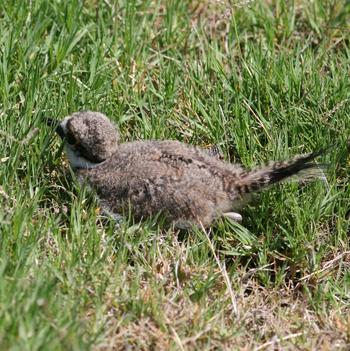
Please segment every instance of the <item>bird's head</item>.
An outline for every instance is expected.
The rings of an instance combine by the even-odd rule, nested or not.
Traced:
[[[72,167],[76,169],[81,168],[92,168],[111,157],[113,153],[117,151],[118,145],[119,134],[115,125],[103,114],[99,112],[86,111],[74,113],[66,117],[60,122],[50,119],[47,120],[47,124],[56,126],[56,133],[65,141],[66,152]]]

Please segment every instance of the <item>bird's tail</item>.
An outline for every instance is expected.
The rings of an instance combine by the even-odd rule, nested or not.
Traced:
[[[325,152],[325,150],[321,150],[305,155],[300,155],[289,160],[278,162],[273,162],[263,166],[241,174],[240,181],[236,183],[237,188],[239,193],[242,195],[261,190],[271,185],[287,180],[308,181],[317,178],[325,180],[326,179],[323,171],[324,165],[320,165],[312,161]]]

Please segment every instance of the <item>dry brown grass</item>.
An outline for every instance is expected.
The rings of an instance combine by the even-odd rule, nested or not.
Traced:
[[[350,253],[343,253],[324,263],[322,269],[298,280],[279,287],[266,288],[259,283],[258,274],[265,268],[242,270],[230,275],[234,286],[235,301],[237,309],[233,308],[232,299],[222,275],[222,267],[214,269],[212,283],[206,294],[198,299],[194,296],[192,281],[208,281],[208,272],[212,270],[208,266],[196,267],[187,263],[185,255],[181,250],[181,246],[174,246],[173,252],[168,255],[161,255],[153,265],[149,274],[143,276],[140,281],[140,289],[136,296],[131,297],[145,308],[139,316],[128,317],[124,314],[126,297],[120,295],[120,280],[114,289],[112,284],[106,297],[109,302],[108,316],[106,320],[106,333],[95,351],[120,350],[295,350],[347,350],[350,346],[350,311],[347,305],[340,303],[336,306],[324,303],[315,310],[312,301],[316,286],[325,282],[331,274],[338,274],[346,269]],[[126,269],[122,286],[126,286],[136,279],[132,269]]]
[[[222,306],[221,310],[205,321],[203,317],[207,312],[207,306],[193,302],[182,291],[172,292],[163,298],[161,303],[162,317],[161,323],[152,316],[144,317],[131,321],[125,321],[118,311],[111,312],[107,324],[107,333],[104,341],[95,350],[167,350],[171,349],[190,350],[235,350],[268,350],[272,349],[291,350],[299,349],[308,350],[345,350],[349,348],[350,332],[350,311],[345,307],[341,310],[327,311],[317,314],[311,310],[302,295],[297,297],[292,290],[285,289],[275,290],[263,289],[250,281],[249,294],[242,294],[237,301],[239,308],[239,316],[235,316],[225,307],[230,304],[229,297],[225,296],[214,302]]]

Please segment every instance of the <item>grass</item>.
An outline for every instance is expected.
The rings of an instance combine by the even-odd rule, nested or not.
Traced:
[[[347,350],[350,346],[350,249],[349,245],[350,167],[346,144],[350,134],[349,29],[350,1],[210,1],[52,1],[34,0],[26,2],[10,0],[0,6],[0,350],[270,350]],[[176,139],[201,146],[218,145],[227,161],[243,163],[247,167],[329,146],[336,145],[319,162],[330,164],[327,173],[328,187],[318,181],[307,185],[283,184],[258,195],[244,208],[242,225],[222,221],[208,233],[197,229],[183,236],[160,228],[153,219],[141,224],[128,220],[119,228],[99,215],[94,196],[76,184],[65,161],[59,141],[43,122],[46,116],[59,118],[81,109],[99,110],[110,116],[119,126],[123,140],[154,139]]]

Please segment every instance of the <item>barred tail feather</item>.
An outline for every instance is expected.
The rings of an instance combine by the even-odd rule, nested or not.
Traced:
[[[300,155],[290,160],[272,163],[253,170],[244,174],[238,184],[239,193],[241,194],[254,192],[274,184],[282,182],[286,180],[308,181],[316,178],[325,180],[325,176],[322,167],[323,166],[311,161],[325,152],[325,149],[305,155]]]

